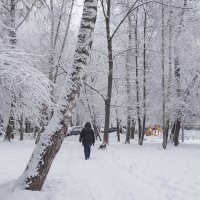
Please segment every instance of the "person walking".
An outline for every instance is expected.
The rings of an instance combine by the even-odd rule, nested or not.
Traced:
[[[87,122],[82,130],[80,134],[79,141],[80,142],[82,142],[83,147],[84,145],[84,150],[85,160],[89,159],[90,158],[91,148],[92,143],[94,146],[95,141],[94,132],[92,128],[91,127],[91,123],[89,122]]]

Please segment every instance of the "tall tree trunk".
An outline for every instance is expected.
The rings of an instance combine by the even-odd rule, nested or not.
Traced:
[[[138,58],[139,54],[138,41],[138,10],[139,12],[138,7],[136,11],[135,28],[135,57],[136,73],[136,93],[137,107],[137,111],[138,127],[138,142],[140,145],[140,142],[142,130],[141,118],[140,113],[140,104],[139,87],[139,69]]]
[[[62,0],[62,4],[60,10],[59,19],[58,17],[58,22],[55,33],[55,40],[53,36],[54,36],[54,30],[52,30],[51,31],[52,36],[51,34],[52,39],[51,42],[53,42],[53,49],[57,48],[56,47],[57,42],[58,38],[61,25],[62,15],[63,17],[63,11],[65,3],[65,0]],[[51,2],[51,9],[53,12],[53,2]],[[52,19],[52,29],[54,28],[54,23]],[[53,13],[52,11],[52,15],[53,17]]]
[[[52,82],[53,81],[53,77],[54,65],[54,52],[55,54],[54,49],[54,25],[55,27],[54,18],[54,3],[53,1],[55,0],[50,0],[50,6],[51,22],[51,26],[50,41],[50,56],[49,61],[50,67],[49,78]],[[53,94],[53,91],[52,92]]]
[[[107,3],[107,11],[105,19],[106,25],[107,44],[108,56],[109,71],[108,72],[108,82],[107,95],[105,103],[105,115],[104,132],[103,143],[106,144],[108,144],[109,136],[109,131],[110,113],[110,107],[112,92],[113,74],[113,56],[112,43],[112,39],[110,33],[110,20],[111,4],[111,0],[107,0],[106,5]]]
[[[167,91],[166,102],[170,103],[171,99],[170,100],[171,96],[171,90],[172,82],[171,84],[172,76],[172,31],[173,27],[172,22],[173,13],[172,8],[173,7],[169,7],[169,22],[168,20],[169,26],[169,47],[168,51],[169,57],[169,70],[168,74]],[[168,142],[168,138],[170,125],[170,111],[169,109],[165,112],[167,113],[166,120],[166,130],[165,128],[166,134],[165,132],[166,136],[166,143]],[[170,3],[170,6],[172,5],[171,1]]]
[[[144,19],[143,40],[143,111],[144,109],[143,114],[143,124],[142,135],[140,139],[140,145],[144,144],[143,143],[145,133],[146,119],[146,36],[147,20],[147,12],[145,9],[144,14]]]
[[[10,8],[9,12],[10,16],[10,25],[9,36],[9,40],[11,47],[11,48],[15,48],[16,43],[17,41],[16,37],[15,24],[15,0],[10,0]],[[4,140],[6,141],[10,141],[11,138],[13,133],[14,127],[14,119],[12,115],[13,114],[12,112],[14,105],[12,101],[11,106],[11,110],[9,119]]]
[[[127,53],[126,62],[126,80],[127,96],[127,121],[126,136],[125,143],[126,143],[130,144],[131,128],[131,97],[131,93],[130,76],[130,66],[132,54],[132,49],[131,51],[132,45],[132,35],[131,22],[131,18],[132,17],[128,16],[128,24],[129,38],[128,42],[129,44]]]
[[[165,32],[164,15],[164,4],[163,0],[162,1],[162,106],[163,128],[163,149],[166,149],[167,145],[167,141],[166,124],[166,113],[165,109],[166,105],[165,88]]]
[[[180,15],[179,14],[180,20],[180,21],[177,32],[175,38],[176,42],[175,40],[174,56],[175,55],[174,62],[175,74],[176,84],[177,90],[176,88],[177,98],[179,100],[182,94],[181,93],[181,77],[180,70],[181,72],[180,60],[179,55],[178,46],[177,42],[180,36],[184,25],[183,23],[184,21],[183,16],[185,12],[185,9],[182,9],[182,11]],[[180,108],[179,107],[176,113],[177,114],[175,122],[174,140],[174,145],[177,146],[178,146],[178,141],[180,129],[181,122],[182,112]],[[189,0],[184,0],[184,4],[183,7],[185,8],[187,5],[187,1]]]
[[[75,52],[73,66],[73,71],[70,76],[66,79],[61,92],[57,108],[54,113],[39,142],[34,150],[25,170],[21,176],[17,181],[16,186],[22,189],[33,190],[41,190],[52,163],[56,155],[60,148],[65,135],[67,130],[67,120],[69,120],[71,112],[75,105],[76,98],[80,92],[80,84],[83,72],[83,68],[87,65],[89,60],[90,52],[92,45],[92,38],[95,26],[97,13],[97,0],[85,0],[84,3],[82,18],[78,36],[77,46]]]

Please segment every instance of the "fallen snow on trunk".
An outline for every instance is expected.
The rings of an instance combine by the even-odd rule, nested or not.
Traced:
[[[71,136],[66,138],[51,168],[47,179],[41,192],[36,192],[19,190],[13,192],[12,188],[16,180],[20,175],[24,168],[31,154],[34,147],[34,141],[30,140],[26,140],[22,142],[16,140],[12,143],[8,143],[0,141],[0,200],[19,200],[23,199],[36,200],[129,200],[180,200],[200,200],[200,194],[199,190],[200,182],[200,140],[195,140],[187,142],[176,147],[169,145],[167,150],[162,150],[161,139],[149,138],[144,141],[144,146],[139,146],[136,141],[132,140],[130,145],[116,142],[115,133],[111,133],[110,146],[105,150],[98,150],[99,143],[92,147],[91,159],[86,161],[84,158],[82,145],[78,141],[78,136]]]

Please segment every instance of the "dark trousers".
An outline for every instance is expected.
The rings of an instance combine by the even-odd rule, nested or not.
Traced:
[[[86,160],[90,158],[91,147],[88,145],[84,145],[84,150],[85,158]]]

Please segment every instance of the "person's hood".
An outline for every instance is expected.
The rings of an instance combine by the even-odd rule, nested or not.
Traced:
[[[91,128],[91,124],[92,123],[88,122],[85,124],[85,128]]]

